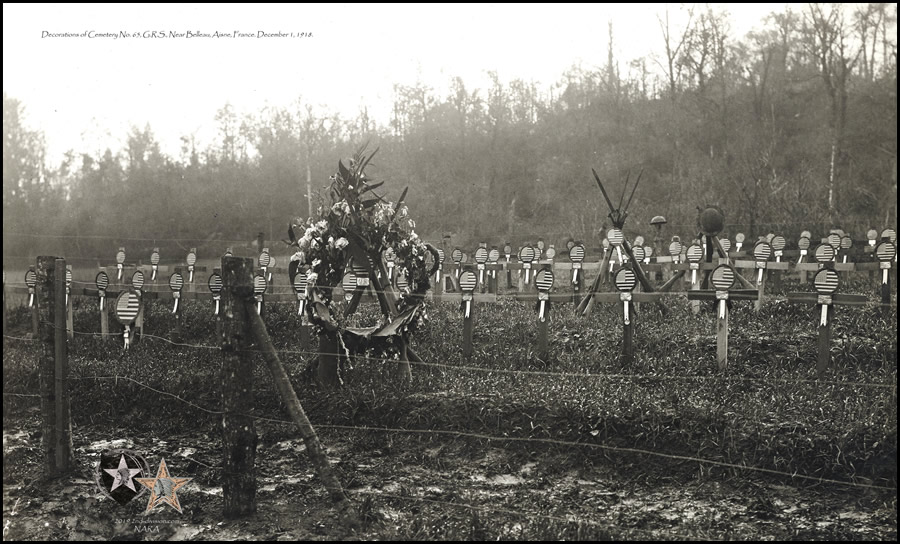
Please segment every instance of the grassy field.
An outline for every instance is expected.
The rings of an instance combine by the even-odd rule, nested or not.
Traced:
[[[413,366],[414,381],[403,389],[392,384],[389,362],[359,359],[341,372],[345,385],[340,391],[323,391],[311,379],[316,354],[300,350],[296,310],[289,303],[269,307],[266,322],[301,400],[366,523],[352,532],[333,517],[294,429],[289,424],[263,365],[257,363],[254,383],[259,444],[260,512],[249,521],[220,524],[221,505],[220,387],[221,362],[209,304],[185,301],[181,345],[170,344],[174,322],[167,306],[151,303],[146,318],[146,338],[124,353],[119,339],[108,343],[88,334],[100,331],[96,301],[76,300],[75,340],[70,349],[75,442],[82,473],[89,474],[101,444],[115,437],[148,454],[175,459],[194,481],[194,492],[185,495],[184,523],[161,537],[201,539],[225,538],[576,539],[732,539],[892,539],[896,537],[897,373],[897,313],[884,317],[878,307],[837,309],[833,332],[833,368],[822,382],[815,381],[815,308],[774,300],[756,314],[751,303],[737,303],[731,317],[730,366],[724,374],[716,371],[714,316],[710,305],[695,317],[683,296],[667,297],[667,316],[645,303],[639,312],[633,364],[620,361],[621,318],[615,305],[598,305],[586,319],[573,317],[570,304],[551,309],[550,360],[537,359],[534,305],[509,301],[476,307],[475,352],[468,360],[461,356],[461,317],[457,304],[428,305],[430,322],[412,342],[425,363]],[[52,493],[29,485],[38,471],[36,398],[10,395],[37,393],[39,351],[31,342],[4,340],[4,515],[22,497]],[[111,509],[78,510],[31,499],[31,520],[69,516],[86,520],[48,530],[37,523],[19,523],[20,538],[117,538],[126,529],[107,522]],[[82,502],[99,495],[91,480],[85,485],[57,483],[49,489]],[[24,337],[31,323],[25,309],[12,310],[8,336]],[[875,295],[873,284],[859,280],[844,290]],[[374,319],[377,308],[367,304],[359,315],[360,324]]]

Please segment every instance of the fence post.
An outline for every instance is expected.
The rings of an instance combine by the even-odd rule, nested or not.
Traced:
[[[3,301],[2,332],[4,336],[4,346],[5,344],[5,337],[7,329],[7,313],[6,292],[5,281],[6,277],[5,270],[3,272]]]
[[[45,477],[56,476],[68,470],[69,454],[69,436],[67,386],[66,377],[67,367],[65,283],[65,260],[50,256],[39,256],[37,260],[36,298],[38,303],[41,351],[40,368],[40,386],[42,421],[42,447]]]
[[[54,349],[55,371],[55,466],[57,475],[66,473],[69,469],[71,437],[68,382],[67,338],[74,336],[74,332],[71,328],[71,301],[67,295],[68,288],[66,278],[66,262],[64,258],[56,258],[54,276]]]
[[[345,494],[339,481],[327,459],[325,450],[303,409],[286,372],[273,346],[261,317],[252,311],[248,313],[254,341],[260,348],[282,402],[290,415],[292,420],[297,426],[313,465],[320,479],[324,484],[333,502],[337,504],[344,515],[343,521],[353,526],[358,525],[358,514]]]
[[[65,311],[66,315],[65,324],[68,338],[74,341],[74,318],[73,313],[74,297],[69,295],[70,287],[67,280],[68,275],[71,274],[71,266],[67,267],[63,259],[63,270],[67,271],[63,276],[64,288],[63,295],[65,303]]]
[[[37,292],[37,285],[35,285],[35,290],[34,297],[32,303],[31,309],[32,327],[32,336],[35,340],[39,339],[39,298]],[[30,271],[35,271],[35,267],[30,267]]]
[[[242,414],[249,414],[253,406],[253,393],[252,388],[253,368],[252,359],[249,353],[252,343],[252,335],[247,313],[257,311],[248,300],[252,300],[253,292],[254,260],[248,258],[222,257],[223,288],[222,293],[224,331],[222,346],[224,361],[222,373],[223,409],[224,476],[223,483],[224,514],[226,518],[235,518],[251,514],[256,511],[256,482],[254,462],[256,453],[257,437],[253,418]]]

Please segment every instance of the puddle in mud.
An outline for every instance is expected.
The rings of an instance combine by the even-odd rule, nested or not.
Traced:
[[[518,485],[523,484],[527,481],[520,476],[509,474],[504,474],[488,477],[482,474],[474,474],[470,476],[471,480],[482,483],[488,483],[494,485]]]

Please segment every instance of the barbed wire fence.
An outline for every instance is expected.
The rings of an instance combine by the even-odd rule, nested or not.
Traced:
[[[637,448],[626,448],[601,444],[546,438],[506,436],[500,436],[451,430],[378,427],[316,423],[316,428],[372,432],[427,434],[471,438],[479,440],[540,443],[559,446],[594,448],[616,453],[638,454],[672,460],[687,461],[744,471],[770,474],[786,478],[848,486],[886,490],[895,490],[896,488],[810,476],[760,467],[742,465],[698,457],[673,454]],[[535,376],[561,378],[633,380],[673,380],[727,382],[732,381],[756,383],[803,383],[820,386],[867,388],[890,390],[896,390],[896,384],[860,382],[822,381],[807,379],[758,379],[735,376],[722,377],[716,376],[642,375],[641,374],[552,372],[487,368],[468,365],[454,365],[424,361],[416,362],[410,361],[412,365],[458,371],[513,375],[527,377]],[[180,396],[151,386],[128,376],[111,375],[69,377],[73,380],[110,380],[128,382],[157,394],[163,395],[208,414],[218,416],[225,415],[224,411],[205,407]],[[159,341],[172,346],[209,351],[219,351],[220,347],[180,342],[146,333],[143,338]],[[292,425],[293,421],[250,414],[236,414],[266,422]],[[310,356],[322,355],[320,351],[279,349],[277,353]],[[354,358],[383,363],[396,361],[394,359],[359,355]],[[102,337],[101,333],[74,331],[78,336]],[[30,338],[4,336],[4,338],[25,342],[34,342]],[[4,395],[39,398],[41,396],[4,392]],[[262,354],[262,350],[245,350],[249,353]],[[556,399],[560,401],[578,399]]]
[[[699,457],[632,447],[624,447],[591,442],[535,437],[512,436],[513,429],[508,429],[506,435],[500,435],[445,429],[424,429],[330,424],[326,422],[314,422],[315,428],[358,433],[387,433],[401,435],[421,435],[439,437],[450,437],[501,443],[526,443],[568,448],[582,448],[623,455],[637,455],[727,469],[782,478],[791,482],[798,480],[808,484],[828,484],[854,488],[896,492],[896,487],[846,480],[833,479]],[[448,371],[515,376],[526,380],[536,378],[640,381],[657,380],[712,382],[718,383],[741,382],[762,384],[783,383],[801,383],[810,385],[896,391],[896,383],[879,383],[852,381],[823,381],[811,379],[770,378],[751,378],[740,376],[695,376],[627,373],[565,372],[492,368],[432,361],[410,361],[411,365]],[[488,513],[492,512],[562,523],[586,524],[603,529],[611,529],[611,525],[576,516],[566,517],[529,512],[517,512],[489,505],[469,505],[421,497],[350,489],[351,493],[358,495],[371,495],[398,500],[415,501]],[[92,375],[68,378],[73,380],[120,381],[171,399],[183,405],[215,417],[225,415],[224,411],[204,406],[183,396],[150,385],[133,377],[118,375]],[[166,344],[173,347],[219,352],[220,346],[178,342],[162,336],[144,333],[141,338]],[[254,414],[235,414],[276,425],[294,425],[291,420]],[[317,357],[323,353],[315,350],[278,349],[278,354]],[[354,359],[379,363],[394,362],[393,359],[354,354]],[[4,339],[27,344],[37,342],[32,338],[4,334]],[[4,395],[23,399],[40,397],[40,395],[4,391]],[[75,330],[74,335],[90,337],[103,337],[101,333]],[[211,470],[224,470],[221,466],[210,465],[190,459]],[[250,353],[262,354],[261,350],[246,350]],[[44,326],[56,327],[53,323],[43,323]],[[654,531],[646,531],[647,535],[654,535]],[[294,292],[285,288],[284,293]]]

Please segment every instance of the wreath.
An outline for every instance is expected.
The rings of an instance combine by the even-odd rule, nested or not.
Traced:
[[[415,224],[403,202],[409,188],[405,188],[395,205],[376,192],[385,182],[376,182],[365,174],[365,169],[378,150],[366,155],[364,146],[349,160],[349,167],[339,160],[337,172],[332,176],[326,202],[319,206],[314,216],[290,226],[288,243],[297,248],[289,266],[291,281],[302,271],[307,273],[308,296],[307,315],[319,334],[338,334],[347,354],[366,352],[376,357],[399,358],[407,335],[422,326],[428,320],[423,308],[424,296],[430,285],[429,279],[439,264],[436,249],[422,241],[414,230]],[[335,311],[333,292],[351,268],[364,268],[371,279],[380,303],[384,320],[381,326],[363,329],[352,329],[347,326],[347,317]],[[384,253],[392,250],[397,273],[407,277],[409,290],[398,294],[385,288]]]

